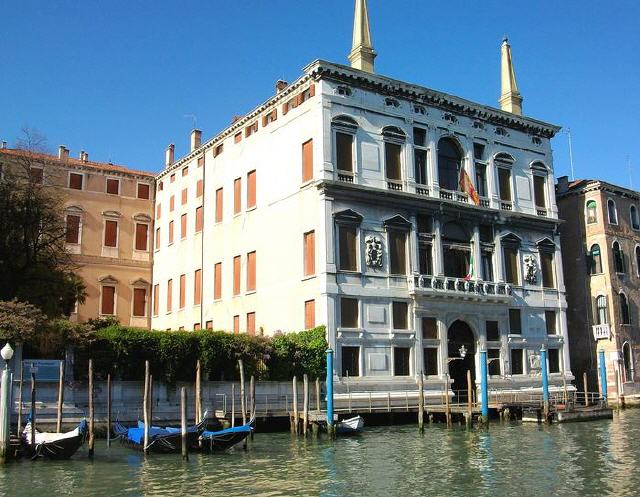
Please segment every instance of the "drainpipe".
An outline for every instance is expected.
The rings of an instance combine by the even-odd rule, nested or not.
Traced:
[[[334,426],[333,381],[333,350],[329,347],[326,351],[326,390],[327,412],[327,425],[329,436],[335,437]]]
[[[542,384],[543,397],[544,413],[544,417],[545,423],[549,418],[549,385],[548,381],[547,358],[547,351],[545,345],[543,345],[540,352]]]
[[[602,348],[599,352],[600,368],[600,372],[601,390],[603,399],[606,406],[607,398],[607,378],[605,356],[605,352]]]

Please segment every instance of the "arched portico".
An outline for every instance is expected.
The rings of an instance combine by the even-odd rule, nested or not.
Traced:
[[[472,329],[464,320],[456,320],[449,326],[447,335],[448,367],[449,377],[453,381],[451,388],[456,394],[462,390],[466,394],[467,388],[467,371],[471,371],[472,386],[474,385],[476,376],[475,366],[476,338]],[[465,358],[460,358],[460,350],[463,345],[466,350]]]

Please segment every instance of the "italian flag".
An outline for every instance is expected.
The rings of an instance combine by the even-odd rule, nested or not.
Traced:
[[[470,258],[470,260],[468,273],[464,278],[464,280],[468,281],[472,279],[474,275],[475,271],[475,267],[473,255],[471,253]]]

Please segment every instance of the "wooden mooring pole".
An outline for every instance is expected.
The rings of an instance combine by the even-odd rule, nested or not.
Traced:
[[[418,389],[418,396],[419,394],[418,403],[418,424],[419,432],[422,433],[424,432],[424,378],[423,373],[424,372],[420,371]]]
[[[187,396],[186,387],[182,386],[181,389],[181,452],[183,460],[188,460],[187,431]]]
[[[447,373],[444,388],[445,386],[444,396],[445,394],[445,414],[447,427],[451,427],[451,415],[449,397],[448,393],[449,389],[449,376]]]
[[[303,378],[303,434],[306,438],[307,433],[308,425],[309,397],[309,388],[308,375],[304,373]]]
[[[293,422],[291,426],[292,433],[298,434],[298,407],[297,384],[297,378],[295,375],[292,380],[292,393],[293,391],[292,398]]]
[[[20,367],[19,392],[18,402],[17,425],[17,430],[16,432],[19,437],[21,435],[22,427],[22,409],[23,397],[24,363],[21,362]]]
[[[238,363],[240,378],[240,387],[241,405],[241,409],[242,425],[246,424],[246,408],[245,385],[245,378],[244,373],[243,360],[239,358]]]
[[[235,383],[232,383],[231,390],[231,427],[235,427],[235,392],[236,388],[235,387]]]
[[[320,379],[316,378],[315,382],[315,386],[316,406],[316,411],[319,412],[321,411],[321,399],[320,395],[321,390],[320,385]]]
[[[202,419],[201,386],[201,364],[199,359],[196,363],[195,382],[194,390],[195,392],[195,424],[199,423]]]
[[[143,415],[144,427],[143,452],[145,455],[148,454],[149,435],[149,408],[148,410],[149,402],[149,391],[150,369],[149,361],[147,360],[145,363],[144,393],[143,396]]]
[[[95,418],[94,407],[94,396],[93,373],[93,363],[92,359],[89,359],[88,369],[89,383],[88,389],[89,399],[89,430],[88,453],[89,458],[93,458],[94,454],[94,446],[95,442],[94,429],[94,422]]]
[[[467,396],[468,394],[467,409],[466,424],[467,428],[472,428],[473,405],[473,401],[472,394],[473,396],[472,382],[471,371],[467,369]]]
[[[107,436],[106,442],[108,448],[110,448],[111,442],[111,430],[112,408],[112,386],[111,375],[109,372],[107,375],[107,432],[106,436]]]
[[[153,425],[153,406],[154,402],[153,400],[154,398],[153,393],[154,389],[153,382],[153,376],[151,373],[149,376],[149,394],[148,407],[149,415],[148,413],[149,421],[150,425]]]
[[[59,373],[58,396],[57,412],[56,431],[57,433],[61,433],[62,415],[62,408],[64,400],[64,361],[60,361],[59,368]]]
[[[36,403],[36,377],[35,372],[31,371],[31,410],[30,414],[31,422],[31,426],[30,441],[32,448],[35,448],[35,441],[36,419],[36,411],[35,407]]]
[[[588,386],[587,373],[583,371],[583,387],[585,399],[585,407],[588,407],[590,403],[589,404],[588,390]]]
[[[255,384],[255,380],[254,375],[251,375],[250,380],[250,388],[249,386],[250,392],[250,420],[255,420],[256,414],[256,403]],[[250,434],[250,439],[253,440],[254,436],[254,431],[252,430]]]

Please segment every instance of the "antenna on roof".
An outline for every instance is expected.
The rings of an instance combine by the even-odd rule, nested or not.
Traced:
[[[183,117],[192,119],[193,123],[192,129],[197,129],[197,119],[196,115],[192,114],[185,114]]]
[[[569,160],[570,160],[571,180],[575,182],[574,162],[573,158],[572,145],[572,138],[571,131],[570,127],[565,129],[561,131],[565,133],[566,133],[568,138]]]
[[[627,154],[626,158],[627,160],[627,166],[629,177],[629,185],[630,189],[633,189],[633,183],[632,168],[630,158],[631,157]]]

